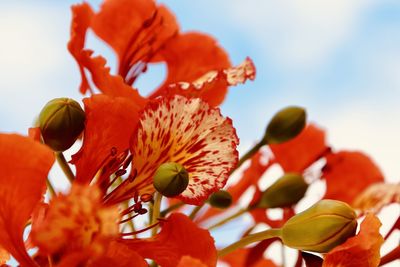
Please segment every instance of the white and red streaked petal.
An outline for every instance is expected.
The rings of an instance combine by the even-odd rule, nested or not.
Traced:
[[[250,58],[246,58],[240,65],[226,69],[209,71],[199,78],[192,82],[186,82],[184,81],[171,84],[168,87],[167,95],[173,95],[177,94],[189,97],[200,97],[212,106],[216,106],[222,101],[225,96],[225,93],[219,92],[219,88],[223,88],[227,86],[235,86],[239,84],[243,84],[248,80],[255,80],[256,70],[254,64]]]
[[[200,99],[190,99],[180,96],[175,96],[170,98],[162,98],[151,103],[143,112],[137,130],[132,149],[133,158],[132,167],[137,172],[137,176],[133,181],[126,180],[114,191],[110,195],[107,201],[113,203],[121,201],[131,197],[137,190],[140,194],[154,192],[153,177],[156,170],[162,163],[171,162],[181,163],[189,173],[189,184],[187,188],[178,198],[189,204],[199,205],[213,192],[224,186],[231,171],[237,165],[238,155],[236,148],[239,142],[231,120],[223,117],[218,108],[212,108],[205,102]]]

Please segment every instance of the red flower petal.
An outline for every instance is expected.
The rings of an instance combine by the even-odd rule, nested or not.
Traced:
[[[213,239],[208,231],[200,228],[189,219],[186,215],[175,213],[168,218],[167,222],[163,223],[162,229],[159,234],[153,238],[145,239],[125,240],[120,242],[125,244],[130,248],[146,258],[153,259],[160,265],[164,267],[176,267],[183,256],[188,256],[199,260],[207,266],[212,267],[216,266],[217,254]]]
[[[93,82],[100,91],[111,96],[121,96],[129,98],[136,102],[139,105],[144,106],[146,101],[140,96],[137,90],[126,84],[121,76],[115,76],[110,74],[109,68],[105,66],[106,62],[102,56],[92,57],[92,51],[83,49],[87,30],[89,28],[94,16],[92,9],[87,3],[83,3],[83,4],[72,6],[73,18],[71,25],[71,38],[68,44],[68,49],[78,63],[82,79],[80,90],[83,95],[89,88],[93,94],[93,91],[90,87],[85,70],[88,70],[92,77]]]
[[[146,67],[146,63],[150,61],[154,57],[156,53],[171,37],[175,36],[178,31],[178,26],[174,17],[168,9],[163,6],[156,7],[155,2],[150,0],[109,0],[104,2],[99,12],[94,17],[92,23],[92,27],[95,33],[115,50],[119,59],[119,74],[131,85],[130,78],[135,79]],[[139,67],[131,77],[130,72],[132,67]]]
[[[234,251],[234,253],[230,253],[225,256],[221,258],[221,261],[228,263],[230,267],[241,267],[246,266],[247,258],[248,255],[250,250],[248,249],[239,249]],[[259,260],[248,267],[276,267],[279,265],[277,265],[272,261],[264,258]]]
[[[349,238],[346,242],[330,251],[325,257],[323,267],[334,267],[338,266],[355,267],[363,266],[364,267],[378,267],[380,260],[380,248],[384,240],[380,234],[379,230],[381,223],[377,217],[372,214],[368,214],[365,218],[361,225],[359,233],[355,237]]]
[[[218,108],[211,108],[204,102],[199,99],[187,99],[181,96],[176,96],[172,98],[163,98],[152,103],[143,112],[133,143],[132,151],[133,159],[132,166],[137,172],[137,177],[132,181],[126,180],[112,193],[107,201],[111,203],[116,203],[131,197],[136,190],[141,194],[154,192],[153,177],[156,170],[161,164],[168,162],[175,162],[183,165],[189,174],[189,184],[186,190],[177,197],[189,204],[199,205],[211,194],[224,186],[231,171],[236,164],[238,155],[236,148],[238,141],[231,119],[222,117]]]
[[[0,134],[0,167],[1,171],[0,182],[1,186],[0,191],[0,245],[14,256],[21,265],[26,266],[35,266],[26,252],[23,239],[23,232],[27,221],[35,207],[43,196],[46,183],[47,175],[54,161],[54,157],[53,153],[48,147],[37,142],[29,138],[13,134]]]
[[[285,172],[294,172],[301,173],[309,166],[314,162],[320,158],[329,148],[326,144],[325,137],[325,133],[323,130],[312,124],[309,124],[299,135],[293,139],[285,143],[279,144],[270,145],[270,147],[275,156],[276,161],[281,165]]]
[[[191,267],[207,267],[207,265],[203,264],[200,260],[192,258],[193,257],[187,256],[183,256],[179,262],[178,266],[176,267],[186,267],[190,266]]]
[[[97,172],[106,162],[105,162],[115,148],[117,153],[124,153],[129,147],[130,140],[138,121],[138,113],[140,109],[135,103],[128,99],[120,97],[113,98],[105,95],[95,95],[91,97],[84,99],[86,118],[83,144],[78,153],[72,156],[72,162],[76,167],[76,180],[79,182],[90,182]]]
[[[149,96],[152,98],[165,94],[170,84],[174,84],[180,82],[185,82],[192,83],[211,71],[218,71],[229,68],[231,65],[228,57],[226,53],[216,42],[213,38],[207,35],[193,32],[179,35],[168,42],[165,47],[158,55],[158,60],[166,62],[168,69],[168,75],[163,85]],[[227,84],[217,87],[218,83],[214,86],[210,86],[201,97],[206,100],[210,100],[210,105],[215,106],[221,103],[227,91]]]
[[[370,185],[377,182],[382,182],[384,179],[382,174],[379,169],[371,159],[364,154],[359,152],[355,152],[341,151],[341,152],[329,154],[326,158],[327,162],[323,170],[323,176],[326,180],[327,188],[324,198],[341,200],[351,204],[355,198],[359,194]]]
[[[247,79],[254,80],[256,71],[253,63],[251,59],[247,58],[243,63],[235,67],[221,70],[215,70],[208,72],[194,81],[190,82],[181,81],[177,83],[169,85],[165,93],[168,95],[173,95],[177,94],[193,98],[200,97],[212,106],[216,106],[222,103],[226,95],[228,86],[234,86],[240,83],[245,83]]]

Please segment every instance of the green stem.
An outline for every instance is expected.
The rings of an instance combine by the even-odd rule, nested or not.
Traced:
[[[155,193],[155,197],[152,212],[152,219],[150,225],[152,225],[156,223],[158,218],[160,217],[160,210],[162,195],[159,193]],[[158,227],[156,226],[152,228],[152,236],[154,236],[156,234],[157,230]]]
[[[192,211],[189,216],[189,217],[192,221],[194,218],[200,210],[204,205],[204,202],[202,205],[198,206],[195,207]]]
[[[48,189],[51,197],[57,196],[56,195],[56,193],[54,188],[49,178],[48,177],[46,181],[47,187]]]
[[[56,157],[57,161],[61,168],[64,173],[70,182],[71,184],[75,179],[75,177],[71,169],[62,152],[55,152]]]
[[[258,152],[259,149],[263,146],[267,144],[265,140],[263,139],[260,141],[252,148],[242,156],[238,162],[237,166],[232,170],[232,172],[239,168],[245,161],[251,158],[254,154]]]
[[[166,209],[161,212],[160,213],[161,217],[165,217],[168,213],[183,206],[186,203],[182,202],[178,202],[180,203],[177,203],[173,205],[172,205]]]
[[[216,223],[209,227],[208,230],[211,230],[223,225],[224,224],[242,215],[248,211],[248,209],[241,209],[236,213]]]
[[[277,229],[273,228],[258,233],[249,235],[238,241],[228,246],[223,249],[218,251],[218,257],[222,257],[230,253],[235,250],[246,246],[252,243],[258,242],[264,240],[272,238],[280,237],[281,235],[281,229]]]

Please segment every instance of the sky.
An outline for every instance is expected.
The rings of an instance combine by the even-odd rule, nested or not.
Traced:
[[[396,0],[279,0],[200,0],[182,1],[166,0],[161,2],[167,4],[176,15],[183,31],[201,31],[213,35],[229,54],[233,63],[238,64],[248,55],[254,60],[257,70],[256,80],[231,89],[221,109],[223,114],[232,118],[241,141],[240,151],[244,151],[262,136],[267,123],[275,112],[288,105],[298,105],[306,108],[309,120],[326,129],[329,142],[334,149],[360,150],[369,154],[380,167],[388,181],[400,182],[400,170],[399,158],[400,140],[400,2]],[[48,1],[40,0],[0,0],[0,131],[26,133],[44,104],[53,98],[66,96],[79,100],[83,97],[77,92],[80,80],[76,64],[65,48],[69,37],[70,5],[77,2],[69,0]],[[137,86],[140,92],[148,92],[162,81],[166,68],[162,66],[150,67],[149,73],[141,77]],[[88,46],[107,57],[112,68],[115,64],[115,57],[107,46],[90,36]],[[97,9],[100,1],[87,1]]]

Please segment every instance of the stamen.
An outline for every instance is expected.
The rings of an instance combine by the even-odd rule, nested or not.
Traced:
[[[134,232],[126,233],[121,233],[121,236],[132,236],[142,233],[151,229],[159,225],[161,223],[159,222],[156,223],[145,228]]]
[[[140,215],[142,215],[138,213],[134,215],[129,217],[126,219],[120,221],[119,224],[121,224],[129,221]]]
[[[150,194],[146,193],[146,194],[141,195],[140,200],[145,203],[151,201],[153,198],[154,197]]]
[[[114,173],[116,174],[114,175],[119,176],[123,176],[127,171],[124,169],[120,169]]]

